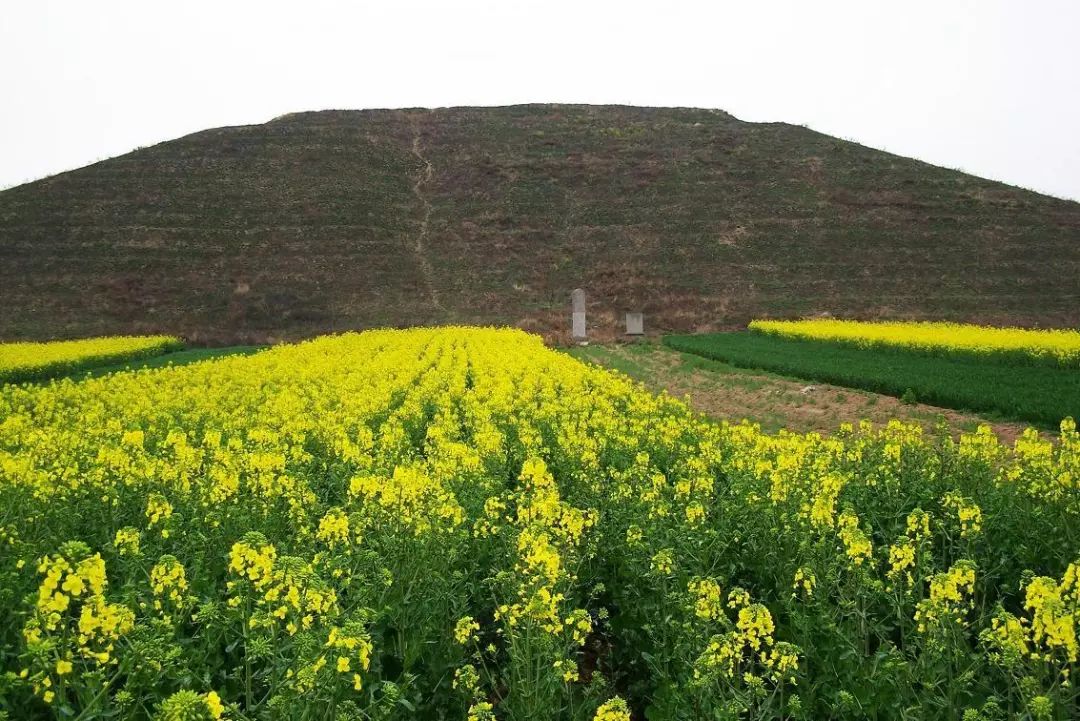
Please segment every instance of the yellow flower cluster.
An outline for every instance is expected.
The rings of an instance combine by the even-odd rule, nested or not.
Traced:
[[[1076,663],[1079,655],[1076,634],[1077,611],[1080,606],[1080,583],[1078,579],[1078,566],[1071,563],[1060,582],[1046,577],[1036,577],[1027,587],[1025,597],[1025,608],[1031,612],[1031,635],[1032,643],[1046,648],[1048,654],[1057,651],[1062,652],[1072,663]]]
[[[127,526],[117,530],[114,539],[113,544],[120,556],[139,556],[141,536],[139,530],[131,526]]]
[[[672,549],[666,548],[656,551],[651,560],[651,570],[658,575],[665,576],[669,575],[674,571],[675,563],[674,555]]]
[[[566,597],[563,588],[576,579],[566,566],[566,560],[575,558],[577,547],[584,533],[593,523],[593,518],[564,503],[555,482],[544,461],[536,457],[526,459],[519,474],[520,490],[512,494],[506,505],[515,509],[509,520],[508,529],[518,529],[515,544],[516,599],[496,608],[495,620],[505,620],[512,629],[524,622],[535,623],[547,633],[554,635],[562,634],[568,627],[575,638],[582,636],[581,628],[588,618],[576,612],[564,617],[562,609]]]
[[[1026,489],[1034,496],[1050,500],[1065,499],[1073,495],[1080,484],[1080,434],[1072,417],[1061,421],[1059,438],[1056,444],[1041,436],[1035,429],[1029,428],[1015,441],[1011,457],[1005,458],[997,474],[998,482],[1013,484]],[[990,448],[983,454],[998,458],[1003,456],[1003,449],[986,442]]]
[[[37,571],[45,576],[39,588],[37,610],[48,618],[67,610],[72,598],[78,598],[86,592],[91,596],[98,596],[103,594],[106,582],[105,563],[98,552],[92,556],[83,558],[74,564],[64,555],[58,554],[42,559]]]
[[[903,536],[894,544],[890,546],[889,551],[887,576],[890,580],[895,581],[903,579],[908,587],[914,582],[912,571],[916,562],[916,546],[909,537]]]
[[[291,667],[285,675],[291,687],[301,694],[309,693],[322,684],[333,685],[337,678],[347,679],[352,691],[360,691],[363,687],[363,678],[360,672],[367,672],[371,665],[371,658],[374,647],[369,636],[360,623],[350,622],[343,627],[331,626],[327,636],[327,640],[313,661],[305,664],[295,672]]]
[[[277,554],[275,547],[267,542],[265,536],[257,532],[249,532],[242,540],[235,543],[230,552],[230,570],[240,577],[250,582],[256,590],[262,590],[270,582],[274,564]]]
[[[965,624],[964,613],[973,606],[972,596],[976,577],[976,571],[974,563],[968,560],[960,560],[951,566],[947,571],[935,574],[929,578],[929,596],[918,604],[915,617],[920,632],[944,628],[947,623]]]
[[[943,499],[942,504],[945,508],[953,510],[961,527],[961,537],[967,537],[976,535],[981,531],[982,515],[980,507],[969,499],[954,493],[948,493]]]
[[[301,628],[309,630],[320,616],[333,616],[337,609],[337,593],[317,576],[312,566],[301,558],[283,555],[276,561],[262,596],[257,601],[257,607],[262,613],[257,612],[248,620],[251,626],[272,626],[276,620],[283,622],[287,633],[292,636]]]
[[[596,712],[593,721],[630,721],[631,717],[629,709],[625,701],[619,697],[615,697],[600,706]]]
[[[930,522],[930,514],[920,508],[916,508],[909,512],[905,521],[905,534],[901,536],[888,548],[888,569],[885,574],[889,582],[888,590],[894,590],[896,583],[902,581],[904,593],[910,591],[915,583],[915,576],[921,555],[932,536]]]
[[[871,539],[859,526],[859,519],[852,510],[847,509],[841,513],[837,521],[839,530],[838,532],[848,558],[853,566],[859,566],[872,557],[873,549]]]
[[[982,634],[995,650],[997,659],[1011,665],[1028,658],[1038,662],[1056,663],[1063,668],[1067,680],[1068,666],[1080,662],[1080,645],[1077,638],[1077,626],[1080,621],[1080,561],[1069,564],[1060,581],[1044,576],[1035,577],[1026,585],[1024,607],[1029,615],[1020,617],[1004,612],[994,617],[991,628]]]
[[[150,581],[154,599],[154,608],[159,611],[166,610],[178,610],[185,606],[187,602],[188,583],[184,566],[173,556],[166,555],[161,557],[158,563],[153,566],[150,573]]]
[[[480,680],[479,674],[475,666],[471,664],[466,664],[455,671],[454,680],[452,685],[454,689],[459,689],[466,694],[471,697],[478,691]]]
[[[294,635],[298,630],[311,628],[320,617],[335,615],[337,608],[337,595],[334,589],[318,576],[313,565],[301,558],[290,556],[278,556],[276,548],[257,532],[248,532],[241,541],[234,544],[230,553],[229,569],[236,579],[228,582],[227,587],[231,594],[229,605],[237,608],[246,602],[252,603],[248,624],[251,628],[271,627],[282,621],[288,635]]]
[[[350,543],[350,526],[348,516],[341,508],[330,508],[320,521],[316,535],[317,539],[324,542],[332,549],[338,545]]]
[[[344,654],[337,657],[336,668],[337,672],[343,674],[352,674],[352,690],[359,691],[362,687],[362,678],[359,671],[369,671],[373,646],[367,633],[358,625],[354,624],[343,629],[331,628],[326,645],[330,649],[336,649],[340,653]],[[358,664],[355,670],[351,665],[354,658]]]
[[[496,717],[494,713],[492,704],[488,702],[480,702],[470,706],[467,716],[467,721],[495,721]]]
[[[728,606],[737,612],[733,623],[722,614],[717,616],[731,628],[726,633],[713,635],[694,664],[694,678],[696,684],[707,684],[719,681],[727,683],[739,682],[755,685],[766,679],[776,684],[793,681],[798,665],[799,649],[788,642],[775,642],[775,623],[771,612],[761,603],[752,603],[749,593],[745,589],[737,588],[728,594]]]
[[[929,513],[919,508],[911,511],[907,516],[905,524],[907,536],[913,541],[916,542],[927,539],[931,536],[930,517]]]
[[[60,656],[54,665],[41,665],[34,675],[36,692],[48,703],[54,698],[51,671],[59,678],[72,672],[74,659],[80,659],[91,669],[115,664],[116,643],[133,628],[134,613],[122,604],[110,603],[105,598],[107,583],[105,564],[99,552],[91,555],[84,543],[70,542],[63,545],[59,553],[42,558],[36,570],[44,577],[38,587],[35,612],[25,623],[23,635],[29,649],[49,649]]]
[[[1067,367],[1080,367],[1080,332],[1070,329],[1035,330],[1029,329],[993,327],[943,322],[865,322],[846,320],[815,319],[794,321],[754,320],[749,325],[750,330],[785,337],[841,342],[863,347],[892,347],[930,353],[963,353],[982,356],[1008,355],[1053,363]]]
[[[168,529],[163,527],[173,512],[173,507],[165,497],[157,492],[148,497],[145,513],[148,520],[148,529],[152,529],[156,526],[162,527],[160,531],[162,537],[168,538],[169,533]]]
[[[389,479],[371,475],[357,476],[350,481],[349,496],[357,501],[367,501],[363,507],[374,515],[370,523],[402,524],[418,536],[429,532],[450,530],[464,522],[464,511],[457,503],[451,490],[440,480],[434,480],[421,469],[409,466],[397,466]]]
[[[817,583],[817,578],[812,569],[805,567],[800,567],[795,573],[793,583],[793,588],[797,593],[801,591],[806,597],[812,596],[814,589]]]
[[[724,605],[722,591],[717,581],[711,578],[693,579],[688,585],[688,589],[694,600],[694,610],[697,617],[702,619],[715,621],[723,617],[724,611]]]
[[[480,626],[471,616],[463,616],[456,624],[454,630],[454,636],[455,640],[458,644],[465,645],[476,642]]]

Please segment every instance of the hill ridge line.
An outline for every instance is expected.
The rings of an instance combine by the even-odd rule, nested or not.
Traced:
[[[711,110],[532,104],[506,107],[300,114],[257,125],[203,131],[0,193],[0,339],[40,339],[123,334],[173,334],[206,345],[277,342],[348,329],[446,324],[513,325],[569,343],[569,294],[579,286],[589,294],[590,341],[621,337],[623,312],[642,311],[648,333],[711,331],[740,328],[753,318],[818,316],[939,320],[1042,327],[1080,327],[1080,205],[883,152],[796,125],[745,122]]]

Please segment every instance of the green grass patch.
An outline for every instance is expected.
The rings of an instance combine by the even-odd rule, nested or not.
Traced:
[[[585,361],[613,369],[639,381],[644,381],[649,375],[640,363],[615,353],[603,346],[580,346],[566,350],[568,354],[579,360]]]
[[[187,365],[193,363],[236,355],[249,355],[266,348],[267,346],[252,345],[254,346],[235,346],[212,348],[196,348],[172,352],[168,354],[97,367],[67,375],[78,380],[105,375],[109,373]]]
[[[744,367],[784,373],[795,377],[863,389],[924,403],[961,410],[987,413],[1055,428],[1063,418],[1080,416],[1080,371],[1049,367],[1016,368],[978,362],[973,360],[901,354],[820,341],[794,340],[747,332],[696,335],[667,335],[663,341],[669,348]]]
[[[91,367],[80,366],[53,373],[47,376],[24,379],[16,382],[31,384],[42,384],[66,378],[78,381],[99,377],[113,373],[179,366],[237,355],[249,355],[269,347],[260,345],[208,348],[197,348],[174,351],[148,357],[137,358]]]

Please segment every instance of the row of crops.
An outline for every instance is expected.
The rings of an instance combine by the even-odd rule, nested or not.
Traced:
[[[749,330],[785,338],[837,342],[861,348],[888,349],[945,357],[975,359],[988,362],[1021,365],[1047,365],[1068,368],[1080,368],[1080,332],[1069,329],[1033,329],[992,327],[946,322],[864,322],[849,320],[816,319],[812,320],[754,320],[749,325]]]
[[[1032,430],[1008,447],[985,429],[958,439],[925,437],[917,425],[845,426],[834,436],[762,433],[754,425],[711,422],[612,373],[577,362],[519,331],[448,328],[341,335],[268,350],[255,356],[0,390],[0,705],[13,718],[595,720],[858,718],[1068,719],[1080,713],[1072,672],[1077,663],[1080,437],[1069,420],[1053,443]]]
[[[1024,331],[941,324],[816,321],[754,321],[747,332],[665,336],[664,343],[671,348],[740,366],[767,370],[805,379],[858,388],[943,407],[991,414],[1003,418],[1037,424],[1053,430],[1063,418],[1080,416],[1080,368],[1067,366],[1073,336],[1080,334],[1070,331]],[[999,342],[1003,338],[1040,338],[1025,348]],[[1054,339],[1066,339],[1055,347]]]
[[[10,383],[48,379],[103,365],[152,357],[181,349],[184,345],[178,338],[167,336],[115,336],[43,343],[35,342],[16,342],[0,344],[0,383]]]

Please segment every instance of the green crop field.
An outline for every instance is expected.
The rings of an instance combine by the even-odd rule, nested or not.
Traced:
[[[745,367],[774,371],[802,378],[869,390],[949,408],[994,413],[1054,428],[1063,418],[1080,415],[1080,374],[1074,370],[1050,367],[1018,368],[971,360],[900,353],[894,350],[866,349],[831,342],[790,339],[750,332],[666,336],[663,342],[671,348]]]

